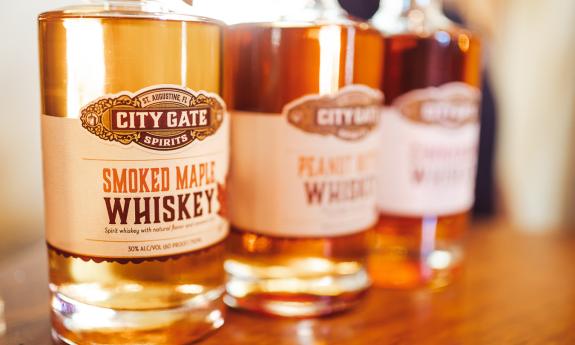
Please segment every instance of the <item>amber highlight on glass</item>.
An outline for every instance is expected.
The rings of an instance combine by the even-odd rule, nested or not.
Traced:
[[[439,1],[412,1],[402,1],[408,6],[396,21],[407,25],[397,32],[382,31],[385,38],[385,71],[380,90],[384,91],[386,105],[390,105],[400,96],[410,91],[453,82],[463,82],[478,89],[480,85],[480,42],[474,35],[450,22],[439,12]],[[375,286],[391,288],[413,288],[426,286],[434,288],[438,288],[448,285],[460,271],[463,257],[462,242],[468,227],[469,212],[465,211],[457,214],[432,214],[416,216],[404,216],[382,212],[377,226],[370,236],[371,252],[369,263],[371,277]],[[418,20],[419,24],[407,24],[414,18]],[[418,4],[427,3],[428,8]],[[383,169],[393,169],[393,167],[383,167]],[[381,3],[396,1],[385,0]],[[408,19],[410,12],[412,17]]]
[[[280,114],[287,103],[306,95],[334,93],[346,85],[361,84],[377,89],[381,83],[383,42],[378,32],[366,25],[346,20],[336,22],[322,21],[315,23],[291,22],[240,24],[229,27],[225,37],[225,100],[234,120],[233,111],[237,111]],[[367,229],[355,234],[336,237],[308,238],[278,237],[259,234],[253,229],[241,229],[232,225],[232,230],[228,242],[228,258],[226,262],[228,277],[226,303],[232,306],[269,314],[285,316],[317,316],[345,309],[353,305],[364,292],[369,284],[365,269],[367,249],[366,243]],[[337,69],[326,69],[322,60],[329,53],[329,63],[335,61]],[[326,31],[330,33],[328,41],[324,40]],[[334,46],[341,48],[332,54]],[[334,39],[334,31],[339,32]],[[231,200],[233,208],[233,194]]]
[[[81,107],[99,97],[124,91],[136,91],[146,87],[162,84],[182,85],[192,89],[221,93],[221,27],[219,23],[191,16],[168,14],[160,18],[143,10],[144,2],[133,1],[116,4],[112,2],[44,13],[39,16],[40,63],[41,69],[42,113],[55,117],[77,118]],[[203,250],[160,260],[145,259],[126,262],[73,257],[48,248],[53,335],[67,344],[187,344],[222,326],[224,309],[221,298],[224,282],[223,259],[225,246],[221,243]]]

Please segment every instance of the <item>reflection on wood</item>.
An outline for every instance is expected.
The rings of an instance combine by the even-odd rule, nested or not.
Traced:
[[[532,235],[522,234],[501,223],[490,222],[476,225],[468,241],[468,257],[466,269],[460,281],[443,291],[398,291],[372,290],[359,307],[349,312],[322,319],[296,320],[263,317],[245,313],[231,312],[223,329],[198,344],[205,345],[258,345],[298,345],[315,344],[328,345],[419,344],[542,344],[546,343],[575,344],[575,247],[575,237],[555,232],[544,235]],[[6,302],[8,327],[6,345],[51,345],[49,338],[48,302],[45,252],[42,245],[37,245],[0,266],[0,293]]]

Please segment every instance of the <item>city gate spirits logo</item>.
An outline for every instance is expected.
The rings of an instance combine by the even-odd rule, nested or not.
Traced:
[[[285,106],[284,111],[290,124],[305,132],[328,136],[333,136],[346,141],[354,141],[362,139],[377,127],[380,120],[383,97],[381,92],[365,86],[355,85],[343,88],[337,94],[322,96],[316,95],[303,97]]]
[[[81,111],[81,123],[86,130],[104,140],[128,145],[133,143],[152,150],[165,151],[175,150],[186,146],[197,140],[201,141],[216,133],[223,121],[225,113],[225,108],[218,96],[204,92],[196,92],[181,87],[171,86],[163,86],[145,89],[136,94],[126,93],[101,98],[85,107]]]
[[[471,123],[477,123],[479,120],[479,111],[480,91],[464,83],[458,82],[453,82],[437,87],[432,87],[425,89],[417,90],[406,93],[395,100],[394,105],[404,117],[411,121],[425,125],[437,125],[443,127],[456,129]]]

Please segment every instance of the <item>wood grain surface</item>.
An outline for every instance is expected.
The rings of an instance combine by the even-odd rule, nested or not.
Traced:
[[[469,237],[466,268],[457,283],[441,291],[390,291],[373,289],[358,307],[348,312],[320,319],[294,320],[264,317],[246,313],[230,312],[225,326],[198,345],[292,345],[453,344],[575,344],[575,236],[559,231],[536,235],[518,232],[499,222],[485,222],[475,225]],[[0,264],[0,294],[6,305],[7,334],[0,340],[0,344],[15,345],[51,345],[48,312],[47,273],[44,245],[38,244]]]

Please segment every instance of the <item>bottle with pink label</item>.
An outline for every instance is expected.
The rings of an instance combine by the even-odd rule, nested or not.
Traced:
[[[461,266],[463,256],[461,245],[467,227],[468,215],[473,203],[479,133],[480,69],[480,43],[472,33],[456,25],[445,17],[439,0],[383,0],[373,22],[385,38],[385,69],[381,89],[385,95],[385,107],[381,121],[381,148],[379,153],[378,208],[380,216],[378,225],[372,233],[371,243],[370,270],[375,284],[384,287],[406,288],[421,286],[441,287],[449,283]]]

